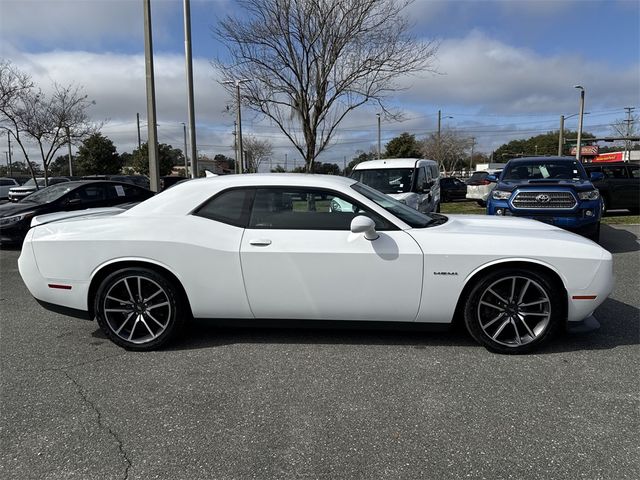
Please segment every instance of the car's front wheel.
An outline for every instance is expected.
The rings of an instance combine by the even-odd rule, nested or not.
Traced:
[[[99,286],[95,300],[95,309],[97,321],[101,328],[114,343],[131,350],[151,350],[161,346],[171,339],[183,323],[184,309],[180,294],[171,281],[156,271],[145,268],[125,268],[108,275]]]
[[[464,315],[466,328],[475,340],[494,352],[510,354],[526,353],[541,345],[550,337],[560,324],[563,311],[562,294],[547,275],[532,271],[505,268],[488,273],[473,287],[466,303]]]

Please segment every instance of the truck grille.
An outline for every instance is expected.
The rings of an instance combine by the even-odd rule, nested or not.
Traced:
[[[549,192],[539,191],[523,191],[518,193],[512,201],[512,206],[517,209],[573,209],[577,203],[576,198],[569,192],[563,192],[553,191]]]

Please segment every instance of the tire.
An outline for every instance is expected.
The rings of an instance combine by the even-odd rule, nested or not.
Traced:
[[[441,198],[441,202],[443,203],[447,203],[451,201],[448,194],[443,194]]]
[[[480,207],[485,208],[487,204],[486,202],[482,200],[478,200],[477,203]]]
[[[180,292],[172,282],[163,275],[153,270],[145,268],[126,268],[112,273],[103,280],[97,291],[94,306],[98,323],[106,335],[116,344],[126,349],[140,351],[157,349],[172,339],[182,326],[186,309]]]
[[[464,311],[465,325],[470,335],[479,343],[491,351],[503,354],[521,354],[530,352],[544,343],[555,333],[563,318],[564,303],[561,291],[547,275],[533,271],[510,268],[503,268],[489,273],[479,279],[472,289],[467,300]]]

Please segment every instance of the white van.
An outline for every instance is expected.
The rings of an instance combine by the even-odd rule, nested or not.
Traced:
[[[382,192],[419,211],[426,213],[440,211],[440,172],[436,161],[431,160],[407,158],[399,158],[395,159],[385,159],[363,162],[356,165],[351,175],[352,178]]]

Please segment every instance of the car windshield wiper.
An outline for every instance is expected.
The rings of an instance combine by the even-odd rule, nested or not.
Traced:
[[[447,222],[449,218],[444,215],[436,213],[431,213],[428,215],[432,218],[429,221],[426,225],[427,226],[435,226],[443,224]]]

